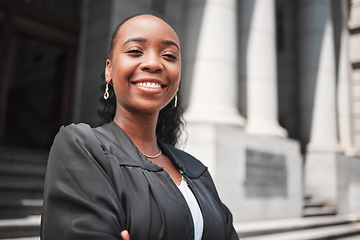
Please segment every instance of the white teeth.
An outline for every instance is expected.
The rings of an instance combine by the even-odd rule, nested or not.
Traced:
[[[144,82],[139,82],[135,84],[142,87],[151,88],[161,88],[161,84],[156,83]]]

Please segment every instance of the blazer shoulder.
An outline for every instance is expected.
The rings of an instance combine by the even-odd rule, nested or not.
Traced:
[[[68,141],[75,141],[82,144],[91,143],[95,143],[97,142],[91,126],[87,124],[83,123],[72,123],[68,125],[61,126],[55,138],[55,140]]]
[[[81,136],[85,134],[89,134],[92,130],[90,129],[92,129],[90,125],[83,123],[72,123],[68,125],[65,125],[61,127],[59,132],[60,132],[64,131],[73,135],[76,136],[78,135]]]

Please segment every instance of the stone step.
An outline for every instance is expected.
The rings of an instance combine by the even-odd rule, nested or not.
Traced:
[[[30,216],[25,218],[17,219],[6,219],[0,220],[0,239],[13,238],[11,239],[18,238],[38,237],[40,233],[40,221],[41,217],[39,215],[37,216]]]
[[[28,176],[33,177],[31,176],[43,178],[45,175],[46,170],[46,166],[28,166],[20,165],[4,166],[4,165],[0,163],[0,172],[1,176],[6,176],[23,177],[21,176],[28,177]]]
[[[336,240],[359,240],[360,238],[360,236],[358,235],[354,236],[352,236],[346,237],[336,238]]]
[[[1,239],[4,240],[40,240],[40,237],[38,236],[34,237],[26,237],[22,238],[24,237],[16,238],[11,238]]]
[[[248,237],[242,238],[242,240],[311,240],[330,239],[334,239],[354,235],[358,235],[358,239],[360,239],[360,228],[357,224],[353,223],[346,224],[333,226],[308,229],[288,232],[269,234],[264,236],[260,236]]]
[[[1,181],[0,184],[0,189],[9,190],[28,190],[26,189],[35,190],[42,190],[44,186],[44,181],[42,180],[35,180],[28,182],[30,181],[24,181],[20,179],[21,180],[5,181]]]
[[[337,211],[336,212],[336,208],[330,207],[322,207],[320,208],[305,208],[304,211],[303,216],[305,217],[309,217],[326,216],[331,216],[336,215]]]
[[[30,215],[40,215],[41,213],[43,201],[40,199],[9,199],[7,200],[0,200],[0,219],[10,218],[19,218],[24,217]]]
[[[0,147],[0,183],[3,183],[2,186],[6,185],[10,182],[15,181],[15,182],[22,181],[26,181],[39,180],[43,181],[45,176],[46,171],[47,157],[47,152],[42,151],[18,149]]]
[[[43,194],[44,181],[42,179],[38,180],[27,181],[20,179],[16,179],[18,180],[6,181],[0,181],[0,200],[13,199],[41,199]]]
[[[15,191],[1,191],[0,189],[0,200],[19,199],[42,199],[43,195],[43,190],[39,190],[35,191],[31,190]]]
[[[39,150],[27,149],[23,149],[7,147],[0,147],[0,162],[6,163],[27,164],[35,164],[46,165],[48,156],[48,151]]]
[[[0,169],[0,182],[4,183],[15,182],[30,182],[34,181],[36,182],[40,181],[44,181],[45,177],[45,170],[39,169],[33,169],[29,168],[29,169],[19,167],[18,169]]]
[[[42,199],[48,152],[44,151],[33,150],[13,148],[0,147],[0,239],[39,240],[40,226],[40,216],[42,208]]]
[[[346,216],[326,216],[324,217],[311,217],[305,218],[285,219],[262,221],[245,222],[241,222],[234,224],[235,228],[238,233],[240,237],[244,237],[259,236],[268,234],[277,233],[287,232],[300,230],[317,228],[342,225],[351,223]]]
[[[0,147],[0,200],[25,199],[41,199],[43,194],[44,180],[45,176],[48,153],[47,151],[26,149],[22,149],[6,147]]]
[[[336,208],[326,206],[325,202],[321,200],[313,198],[311,194],[305,193],[304,196],[303,217],[310,217],[329,216],[333,216],[337,214]]]
[[[304,208],[321,208],[325,206],[325,205],[324,201],[319,200],[315,200],[311,199],[312,200],[305,200],[304,203]]]
[[[309,193],[304,193],[304,198],[303,196],[304,200],[310,200],[312,197],[313,196]]]

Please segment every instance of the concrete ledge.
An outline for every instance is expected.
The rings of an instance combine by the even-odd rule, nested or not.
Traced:
[[[269,234],[274,233],[278,233],[306,229],[323,227],[347,224],[351,222],[344,216],[333,216],[331,217],[315,217],[301,218],[287,219],[275,220],[261,221],[243,222],[235,223],[234,226],[239,236],[244,237]]]
[[[16,219],[8,219],[0,220],[0,239],[8,238],[31,237],[38,236],[40,233],[40,224],[41,216],[37,215],[39,216],[32,216],[24,218]]]
[[[272,234],[264,236],[244,238],[241,239],[246,240],[290,240],[288,239],[295,240],[303,240],[326,239],[332,239],[340,237],[348,236],[350,235],[360,234],[360,228],[353,224],[346,224],[348,225],[343,225],[311,229],[297,231],[284,233]],[[357,236],[359,239],[359,235]]]
[[[40,237],[38,236],[34,237],[30,237],[20,238],[15,238],[1,239],[4,240],[40,240]]]

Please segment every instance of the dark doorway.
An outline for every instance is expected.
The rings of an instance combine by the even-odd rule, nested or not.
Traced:
[[[15,0],[10,1],[0,0],[0,52],[1,56],[0,65],[0,145],[5,146],[28,148],[46,149],[50,147],[53,138],[60,126],[70,121],[72,108],[71,103],[75,69],[75,61],[79,30],[80,0],[29,0],[25,1]]]

